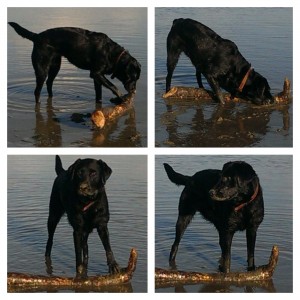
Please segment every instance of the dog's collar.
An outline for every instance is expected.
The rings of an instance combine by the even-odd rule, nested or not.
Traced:
[[[243,89],[247,81],[249,76],[253,69],[251,66],[250,67],[242,80],[237,90],[239,91],[237,92],[242,92]]]
[[[255,189],[255,190],[253,194],[248,202],[245,202],[239,205],[234,208],[234,211],[237,212],[247,205],[249,204],[256,199],[259,192],[260,186],[258,182]]]
[[[82,212],[86,212],[95,202],[97,200],[91,200],[93,201],[89,201],[82,209]]]
[[[116,63],[116,66],[119,62],[119,61],[124,54],[125,54],[126,50],[124,48],[123,50],[119,55],[117,58],[115,65]]]
[[[121,58],[127,51],[124,49],[123,50],[119,55],[116,60],[114,70],[111,77],[113,79],[115,76],[116,71],[118,66],[118,64]]]

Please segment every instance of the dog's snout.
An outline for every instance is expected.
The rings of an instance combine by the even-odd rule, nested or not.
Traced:
[[[210,189],[212,190],[209,190],[209,193],[210,197],[214,197],[216,193],[214,189]]]
[[[89,184],[85,182],[83,183],[81,183],[80,186],[80,191],[82,191],[83,192],[88,190],[89,188]]]

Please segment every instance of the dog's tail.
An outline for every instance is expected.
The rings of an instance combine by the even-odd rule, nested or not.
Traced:
[[[37,34],[30,31],[22,27],[18,24],[14,22],[8,22],[9,25],[13,27],[18,34],[22,37],[30,40],[34,42],[37,35]]]
[[[164,167],[170,181],[176,184],[177,185],[182,185],[186,186],[191,180],[191,178],[190,176],[186,176],[179,173],[175,172],[171,166],[166,163],[164,163]]]
[[[63,168],[61,160],[59,156],[57,155],[56,154],[55,165],[55,170],[57,175],[59,175],[66,170],[63,169]]]

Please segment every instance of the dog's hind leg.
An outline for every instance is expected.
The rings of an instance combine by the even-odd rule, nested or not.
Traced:
[[[49,215],[47,224],[48,232],[48,239],[47,241],[45,255],[47,267],[51,265],[51,259],[50,259],[53,242],[53,239],[56,228],[61,218],[65,211],[62,205],[59,200],[59,196],[57,192],[56,193],[55,183],[51,194],[49,209]]]
[[[201,72],[200,70],[196,68],[196,77],[199,88],[204,88],[202,81],[202,77]]]
[[[53,86],[53,82],[58,73],[60,69],[61,63],[61,56],[59,55],[55,55],[52,59],[51,64],[49,68],[47,81],[46,82],[48,95],[49,97],[53,97],[52,86]]]
[[[191,221],[195,213],[187,215],[179,215],[177,220],[176,227],[176,233],[175,240],[172,246],[169,257],[169,262],[172,266],[175,262],[175,260],[178,249],[179,244],[184,233],[187,227]]]
[[[34,46],[32,53],[32,62],[35,73],[36,79],[36,87],[34,92],[35,98],[36,103],[39,103],[40,96],[43,85],[48,75],[48,71],[50,67],[50,63],[51,59],[47,50],[45,46],[43,50],[43,48]]]
[[[172,32],[170,32],[167,39],[167,67],[166,86],[166,92],[170,91],[171,86],[171,82],[173,74],[174,71],[180,56],[182,50],[178,42],[177,43],[177,39],[176,35],[172,34]]]
[[[102,84],[101,84],[94,79],[94,85],[96,96],[96,102],[101,102],[102,98]]]

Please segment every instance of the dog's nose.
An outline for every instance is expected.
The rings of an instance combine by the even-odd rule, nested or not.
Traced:
[[[209,192],[210,197],[214,197],[216,193],[215,190],[211,189]]]
[[[84,192],[84,191],[88,190],[89,186],[88,183],[81,183],[80,186],[80,190]]]

